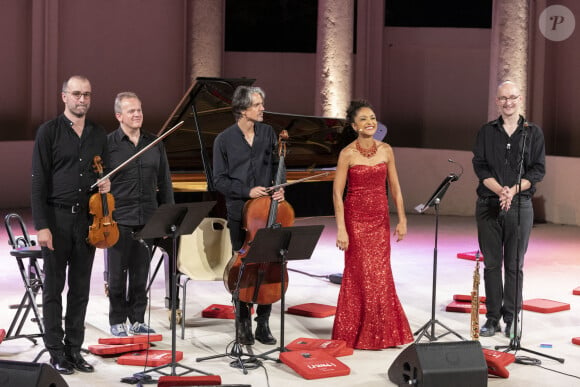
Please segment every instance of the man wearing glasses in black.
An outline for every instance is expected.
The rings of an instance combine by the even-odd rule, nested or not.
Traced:
[[[499,118],[484,125],[478,133],[474,148],[473,166],[478,179],[476,212],[479,246],[484,258],[484,275],[487,315],[487,320],[480,331],[480,336],[489,337],[501,331],[500,320],[502,316],[506,325],[504,333],[509,337],[513,322],[521,309],[522,301],[523,266],[534,217],[531,199],[536,189],[536,184],[543,179],[545,172],[545,144],[542,130],[519,114],[523,99],[517,85],[511,81],[506,81],[498,85],[496,103],[500,114]],[[518,303],[516,307],[516,275],[517,277],[517,296]],[[502,266],[504,270],[504,281],[502,281]]]
[[[108,165],[107,139],[105,130],[86,119],[91,99],[91,84],[86,77],[77,75],[69,78],[63,85],[61,95],[64,106],[64,113],[52,120],[43,123],[37,131],[32,160],[32,179],[31,202],[34,225],[37,232],[37,239],[42,251],[44,266],[43,302],[44,340],[45,346],[50,354],[50,363],[61,374],[72,374],[75,369],[82,372],[94,372],[93,367],[83,359],[80,352],[84,337],[84,326],[90,288],[90,280],[95,250],[87,241],[90,219],[88,207],[90,186],[99,178],[93,168],[93,158],[98,155]],[[68,290],[63,331],[62,322],[63,314],[62,293],[68,277]],[[98,192],[105,193],[111,189],[109,179],[98,184]]]

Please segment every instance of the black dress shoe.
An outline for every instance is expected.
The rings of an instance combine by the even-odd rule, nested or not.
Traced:
[[[237,328],[237,339],[239,344],[244,345],[254,345],[254,337],[252,334],[251,324],[251,320],[247,320],[239,321]]]
[[[269,345],[273,345],[277,343],[276,339],[272,336],[269,326],[268,322],[258,322],[257,327],[255,332],[255,336],[256,340],[257,340],[263,344]]]
[[[489,319],[488,319],[480,331],[480,336],[486,337],[490,337],[495,335],[496,332],[500,332],[501,328],[499,322]]]
[[[73,368],[79,371],[88,373],[93,372],[94,372],[94,370],[93,366],[88,363],[81,355],[79,352],[74,352],[69,354],[68,355],[67,353],[66,358]]]
[[[55,370],[61,374],[65,375],[69,375],[75,373],[72,364],[68,361],[63,352],[62,354],[58,354],[51,354],[50,363]]]

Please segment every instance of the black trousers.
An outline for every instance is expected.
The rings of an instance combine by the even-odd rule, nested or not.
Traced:
[[[515,314],[516,280],[516,274],[518,278],[518,286],[517,290],[518,304],[518,311],[521,310],[522,301],[523,273],[524,257],[527,249],[533,223],[533,210],[531,198],[522,198],[518,206],[518,197],[515,197],[508,212],[501,211],[498,199],[478,198],[476,206],[476,217],[480,250],[484,257],[484,275],[487,313],[486,317],[495,321],[499,321],[503,315],[504,322],[512,322]],[[504,273],[504,281],[502,281],[502,265]]]
[[[232,247],[235,252],[241,249],[245,240],[245,230],[243,229],[240,221],[228,219],[228,226],[230,233],[230,238],[232,243]],[[236,315],[239,319],[239,321],[249,320],[251,316],[251,309],[253,305],[252,303],[247,303],[235,300],[237,312]],[[266,304],[264,305],[258,305],[256,312],[257,316],[255,321],[262,322],[268,322],[272,308],[272,304]]]
[[[44,272],[45,276],[43,287],[43,317],[45,329],[44,340],[46,349],[52,354],[64,351],[71,353],[79,352],[84,341],[86,308],[89,300],[91,274],[94,258],[95,248],[86,242],[89,224],[89,215],[86,209],[74,214],[68,209],[50,207],[50,230],[52,234],[54,251],[50,250],[46,247],[42,247]],[[68,288],[64,326],[64,331],[62,324],[63,312],[62,295],[67,277],[68,266]]]
[[[131,324],[138,322],[143,323],[148,300],[146,292],[150,262],[150,251],[145,245],[133,237],[133,233],[140,228],[118,225],[119,231],[119,239],[117,243],[106,250],[106,256],[108,268],[109,304],[109,325],[124,323],[128,319]]]

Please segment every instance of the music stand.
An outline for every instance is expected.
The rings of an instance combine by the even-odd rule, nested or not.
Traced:
[[[279,228],[264,228],[258,230],[252,242],[252,246],[243,263],[266,263],[270,262],[281,263],[281,302],[280,343],[279,347],[269,351],[253,356],[264,359],[278,362],[281,360],[268,357],[267,355],[276,351],[283,352],[287,351],[284,344],[285,300],[285,286],[284,277],[287,261],[292,260],[299,260],[310,259],[324,227],[323,225],[312,225],[308,226],[285,227]]]
[[[176,258],[176,250],[177,238],[181,235],[191,234],[209,212],[215,205],[215,201],[208,202],[173,204],[163,204],[157,209],[144,227],[139,232],[135,234],[135,238],[140,239],[150,239],[172,237],[173,251],[172,257],[173,265],[172,277],[173,289],[171,303],[171,310],[172,352],[171,363],[159,366],[133,375],[137,378],[144,378],[145,374],[152,372],[156,372],[168,376],[181,376],[190,372],[196,372],[207,375],[211,374],[182,365],[176,362],[176,296],[177,288],[176,279],[177,275]],[[186,370],[178,375],[175,370],[178,365]],[[171,374],[166,373],[160,370],[167,367],[171,367]]]
[[[462,340],[466,340],[461,335],[445,326],[444,324],[435,319],[436,287],[437,271],[437,254],[438,232],[439,205],[448,188],[453,181],[457,181],[459,178],[456,174],[451,174],[445,177],[445,178],[431,196],[425,205],[416,207],[418,212],[422,213],[431,207],[435,207],[435,236],[433,258],[432,300],[431,307],[431,319],[418,330],[413,335],[419,335],[415,341],[415,343],[419,342],[423,336],[427,337],[430,341],[435,341],[444,336],[450,333],[455,335]],[[444,333],[438,336],[435,335],[435,325],[437,324],[444,328],[447,332]],[[428,332],[429,328],[431,329],[431,333]]]

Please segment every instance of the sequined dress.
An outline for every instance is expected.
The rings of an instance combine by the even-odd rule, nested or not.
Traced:
[[[408,322],[397,295],[390,265],[390,230],[388,202],[386,188],[387,166],[385,162],[374,166],[356,165],[349,168],[347,194],[344,204],[345,223],[349,238],[349,247],[345,254],[345,267],[338,300],[332,335],[333,339],[345,340],[348,346],[358,349],[381,349],[409,343],[414,339]]]

